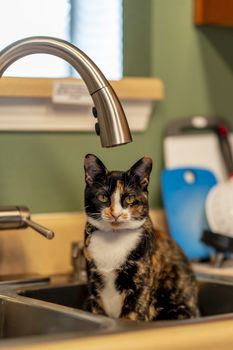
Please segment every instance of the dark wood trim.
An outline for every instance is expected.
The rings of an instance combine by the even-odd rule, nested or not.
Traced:
[[[229,26],[233,26],[233,0],[194,0],[194,18],[195,24],[200,25],[210,25]]]

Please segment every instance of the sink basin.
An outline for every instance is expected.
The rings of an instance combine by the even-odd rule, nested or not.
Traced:
[[[48,339],[56,337],[63,338],[68,336],[83,337],[95,335],[144,329],[155,327],[161,327],[174,325],[178,322],[185,323],[207,321],[211,316],[211,319],[229,318],[233,318],[233,282],[222,281],[215,279],[209,280],[203,279],[198,281],[199,291],[198,299],[201,317],[193,320],[183,321],[165,321],[148,323],[146,322],[129,322],[121,320],[115,320],[107,317],[96,315],[86,311],[86,302],[88,294],[87,285],[64,280],[58,284],[53,282],[44,284],[30,285],[18,285],[14,287],[7,287],[1,290],[0,297],[0,342],[4,342],[19,339]]]
[[[233,313],[233,284],[229,282],[203,281],[199,281],[199,305],[201,316],[211,316],[225,314]]]
[[[98,316],[86,311],[86,302],[88,294],[87,285],[72,282],[57,285],[55,284],[49,284],[29,286],[19,286],[0,294],[0,340],[40,336],[40,338],[55,335],[61,337],[73,334],[76,336],[86,336],[90,335],[117,332],[132,329],[159,326],[174,324],[174,321],[166,322],[154,322],[149,324],[144,322],[139,324]],[[198,280],[199,291],[198,300],[201,313],[201,318],[194,320],[197,322],[209,316],[216,318],[224,316],[220,316],[228,313],[227,317],[233,317],[233,283],[214,280]]]
[[[202,317],[232,313],[233,313],[233,284],[221,282],[202,280],[204,281],[198,281],[199,291],[198,300],[200,312]],[[71,284],[69,285],[63,285],[51,287],[42,287],[24,291],[19,294],[32,298],[62,305],[73,308],[85,310],[86,299],[88,294],[86,284]]]
[[[62,310],[66,308],[58,307],[46,307],[37,302],[34,301],[34,304],[24,300],[26,298],[4,296],[0,296],[0,339],[17,338],[22,337],[60,334],[64,334],[68,332],[75,332],[75,335],[82,335],[92,334],[96,332],[101,332],[101,330],[109,328],[112,324],[108,322],[108,319],[96,318],[91,314],[80,312],[79,313],[65,310]]]
[[[88,295],[87,284],[69,284],[56,286],[35,288],[23,291],[19,293],[19,295],[56,304],[61,305],[68,307],[77,309],[86,310],[86,302]]]

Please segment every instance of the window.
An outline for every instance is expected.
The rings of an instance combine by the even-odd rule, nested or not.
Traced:
[[[108,78],[117,79],[122,77],[123,64],[122,59],[122,16],[122,0],[100,0],[96,1],[90,0],[76,0],[76,7],[74,8],[76,28],[74,28],[73,42],[81,49],[90,56]]]
[[[122,0],[100,0],[96,1],[90,0],[19,0],[3,0],[1,4],[1,11],[0,32],[5,34],[1,35],[0,44],[1,49],[19,39],[30,36],[51,36],[67,40],[71,42],[85,52],[99,67],[108,78],[114,79],[118,79],[122,77]],[[22,58],[9,67],[5,74],[9,76],[56,77],[62,77],[76,74],[66,62],[54,56],[40,54],[36,54]]]

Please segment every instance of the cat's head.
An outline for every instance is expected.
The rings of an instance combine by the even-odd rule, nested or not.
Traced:
[[[147,189],[149,182],[149,178],[152,167],[152,160],[148,157],[144,157],[138,161],[126,172],[120,171],[108,171],[102,162],[94,154],[87,154],[84,163],[86,185],[85,192],[85,208],[88,221],[98,229],[106,231],[113,230],[134,229],[141,227],[148,215],[148,193]]]

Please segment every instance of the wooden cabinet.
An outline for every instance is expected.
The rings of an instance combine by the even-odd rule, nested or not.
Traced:
[[[194,10],[195,24],[200,25],[211,25],[228,26],[233,27],[233,0],[194,0]]]

